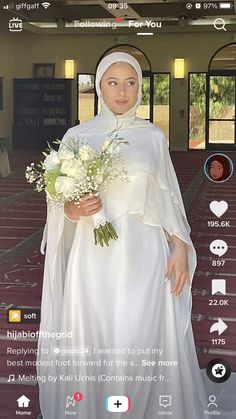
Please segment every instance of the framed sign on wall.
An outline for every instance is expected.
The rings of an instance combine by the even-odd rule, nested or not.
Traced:
[[[36,63],[33,66],[33,73],[35,78],[54,78],[55,76],[55,64],[51,63],[47,64],[43,63],[42,64]]]

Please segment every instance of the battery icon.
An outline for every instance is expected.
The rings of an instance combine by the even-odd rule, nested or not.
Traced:
[[[220,3],[219,8],[222,9],[231,9],[231,3],[229,3],[223,2],[225,3]]]

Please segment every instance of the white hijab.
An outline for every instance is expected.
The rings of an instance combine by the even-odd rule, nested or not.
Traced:
[[[136,113],[137,109],[141,102],[142,98],[142,71],[140,66],[137,60],[131,55],[127,53],[121,52],[114,52],[104,57],[100,62],[97,69],[95,82],[96,86],[96,90],[97,94],[102,106],[102,111],[96,116],[96,121],[104,125],[113,130],[118,130],[127,128],[150,127],[150,123],[142,118],[137,118]],[[108,107],[105,102],[100,88],[101,79],[108,68],[113,64],[117,63],[120,62],[125,62],[131,65],[137,73],[139,86],[137,101],[133,107],[123,114],[119,115],[114,114]]]

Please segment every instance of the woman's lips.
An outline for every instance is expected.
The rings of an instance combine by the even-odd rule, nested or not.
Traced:
[[[214,178],[218,179],[220,176],[221,178],[221,174],[214,174],[210,175],[212,176],[212,178],[216,179]]]
[[[128,100],[115,100],[115,102],[119,105],[124,105],[128,103]]]

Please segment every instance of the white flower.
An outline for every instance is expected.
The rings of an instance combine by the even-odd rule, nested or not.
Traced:
[[[83,168],[80,161],[78,159],[74,158],[69,160],[64,160],[61,166],[60,171],[62,173],[67,175],[68,176],[73,177],[77,177],[81,176],[83,172]]]
[[[43,165],[45,169],[46,172],[51,170],[53,169],[60,164],[60,158],[59,160],[58,152],[54,150],[51,150],[50,153],[45,159],[43,163]]]
[[[56,192],[62,194],[66,197],[68,197],[73,193],[75,186],[75,179],[71,177],[59,176],[56,180],[55,184],[55,188]]]
[[[58,154],[60,159],[62,160],[66,160],[74,158],[74,152],[67,147],[66,144],[61,144],[59,148]]]
[[[82,161],[85,161],[91,158],[95,155],[95,151],[91,146],[87,145],[83,145],[83,146],[79,148],[79,155]]]
[[[103,183],[103,176],[98,174],[99,175],[95,175],[95,179],[94,179],[96,184],[100,185],[101,184]]]

